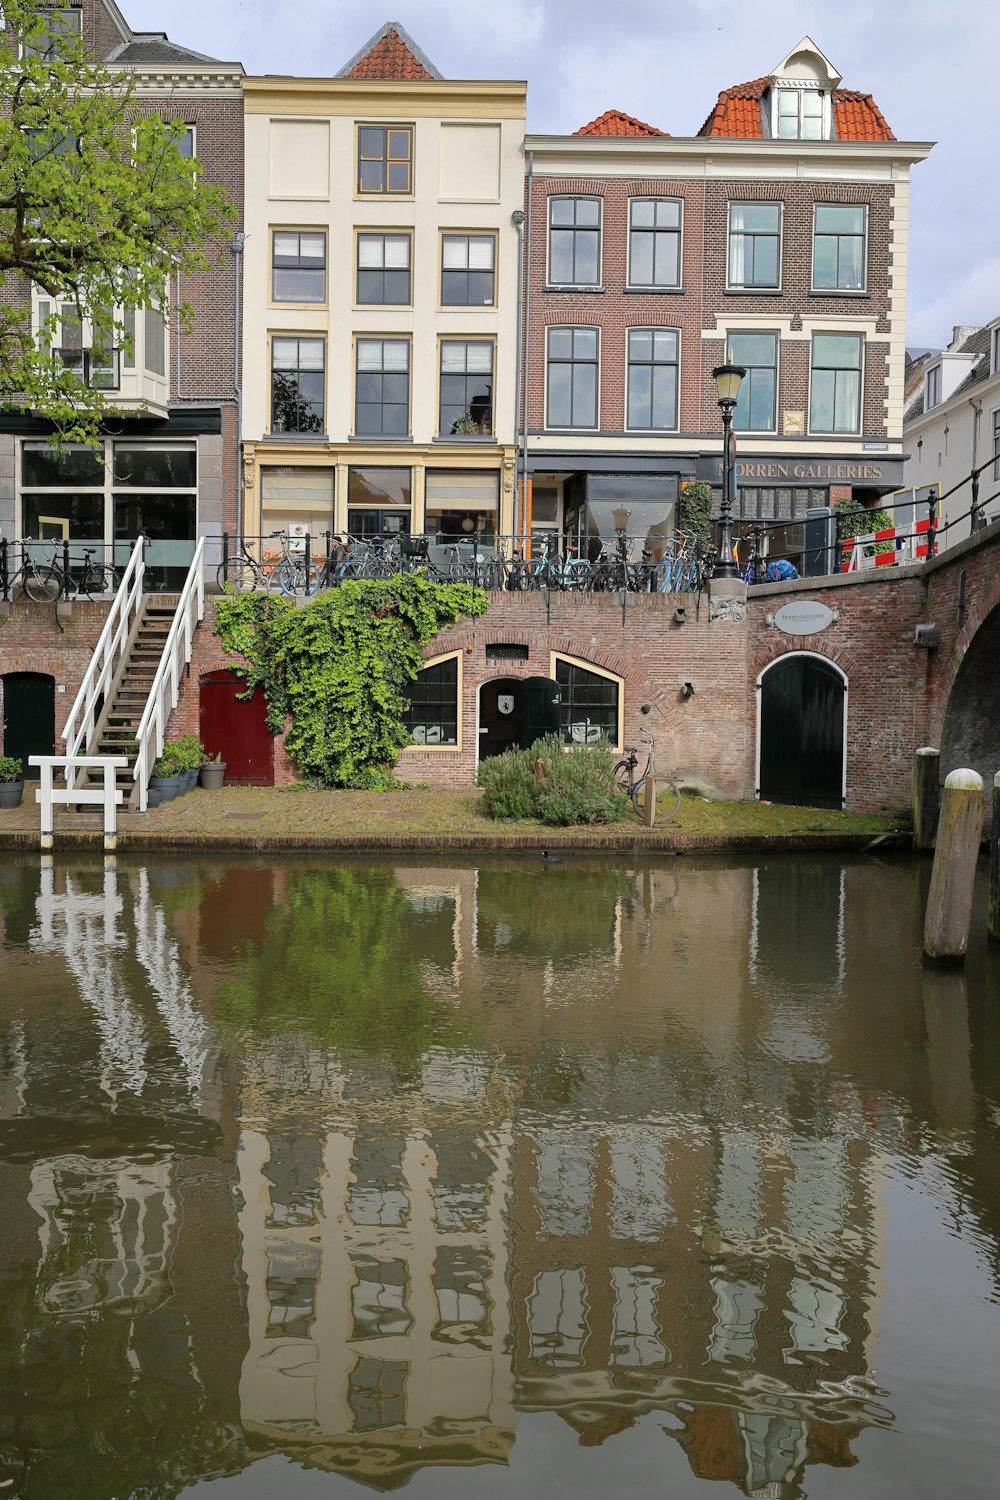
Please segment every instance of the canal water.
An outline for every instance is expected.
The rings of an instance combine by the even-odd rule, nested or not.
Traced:
[[[965,973],[925,972],[919,956],[927,867],[894,858],[622,859],[568,853],[558,865],[530,856],[160,864],[6,860],[0,871],[0,1500],[307,1500],[406,1487],[415,1499],[594,1496],[977,1497],[995,1493],[1000,1463],[1000,954],[985,943],[982,890]]]

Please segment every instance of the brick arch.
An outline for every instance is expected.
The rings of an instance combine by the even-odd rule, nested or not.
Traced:
[[[1000,674],[996,671],[1000,657],[1000,604],[999,600],[977,624],[955,668],[941,714],[939,735],[936,742],[941,746],[941,777],[959,768],[974,768],[983,778],[990,805],[993,775],[1000,769]]]

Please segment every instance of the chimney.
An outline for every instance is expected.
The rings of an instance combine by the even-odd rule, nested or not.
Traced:
[[[948,352],[956,352],[972,336],[980,331],[978,325],[954,325],[952,340],[948,347]]]

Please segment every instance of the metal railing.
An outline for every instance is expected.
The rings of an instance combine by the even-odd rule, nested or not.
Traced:
[[[127,759],[123,757],[53,756],[31,756],[28,763],[40,769],[40,784],[35,796],[40,808],[40,847],[45,852],[52,850],[54,835],[54,805],[96,805],[103,809],[104,852],[115,852],[117,836],[117,809],[124,799],[124,792],[116,786],[116,770],[127,767]],[[102,780],[99,786],[75,787],[76,771],[102,770]],[[57,770],[62,770],[67,784],[65,789],[57,790],[53,785],[53,776]]]
[[[174,615],[136,734],[137,755],[132,778],[138,784],[139,810],[146,812],[148,787],[153,764],[162,753],[165,733],[170,714],[177,705],[181,675],[192,658],[194,632],[204,615],[205,584],[204,573],[205,538],[201,537],[198,542]]]
[[[61,735],[68,760],[66,771],[67,786],[73,788],[80,754],[89,747],[99,715],[128,646],[132,630],[143,609],[144,539],[141,535],[135,543],[129,563],[122,578],[78,693],[71,708]]]

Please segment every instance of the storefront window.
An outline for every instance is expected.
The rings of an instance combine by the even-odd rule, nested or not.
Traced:
[[[645,549],[655,562],[673,541],[678,481],[675,475],[591,474],[578,477],[577,482],[567,487],[565,520],[567,543],[594,560],[614,545],[616,540],[615,511],[628,511],[626,531],[631,553],[637,561]]]
[[[410,705],[405,722],[415,742],[420,745],[456,745],[458,721],[458,657],[452,657],[445,661],[433,664],[421,670],[409,688]]]
[[[427,533],[442,542],[485,540],[491,543],[498,524],[499,494],[499,474],[491,471],[477,472],[428,471],[426,478],[425,508]]]
[[[412,474],[410,468],[350,467],[348,474],[348,531],[352,537],[388,536],[409,534]]]
[[[276,532],[302,538],[308,533],[312,538],[321,538],[333,528],[334,514],[335,471],[331,468],[269,466],[261,469],[261,495],[262,505],[261,530],[265,539]]]

